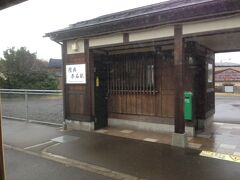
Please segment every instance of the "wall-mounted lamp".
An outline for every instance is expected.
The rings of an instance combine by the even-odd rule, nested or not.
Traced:
[[[71,44],[71,47],[72,51],[78,51],[79,49],[78,41],[77,40],[75,41]]]

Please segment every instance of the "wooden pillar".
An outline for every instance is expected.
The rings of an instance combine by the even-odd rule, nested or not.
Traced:
[[[94,56],[93,52],[89,50],[89,64],[90,68],[89,66],[90,70],[89,68],[90,78],[90,94],[91,108],[90,106],[91,110],[92,121],[94,121],[95,113],[95,84],[94,69]]]
[[[184,42],[182,34],[182,25],[175,25],[174,30],[174,57],[175,77],[175,103],[175,133],[184,134],[185,132],[184,112],[183,102],[184,104],[184,95],[183,97],[184,91]]]
[[[1,180],[5,180],[5,174],[4,167],[4,163],[3,148],[3,143],[2,128],[2,121],[1,110],[1,106],[0,109],[0,178]]]
[[[62,52],[62,90],[63,106],[63,127],[65,131],[67,129],[66,118],[66,67],[65,69],[66,65],[66,56],[67,50],[66,43],[65,40],[61,46]]]
[[[86,98],[87,98],[85,106],[86,107],[89,109],[89,117],[90,115],[92,119],[92,113],[93,115],[92,108],[92,88],[91,90],[92,86],[92,72],[91,70],[93,69],[92,64],[91,57],[90,59],[89,44],[89,40],[87,39],[85,39],[84,42],[85,62],[86,60],[86,73],[87,79],[86,90],[85,94],[86,92]]]
[[[61,45],[62,51],[62,87],[63,103],[63,115],[65,121],[66,118],[66,51],[67,47],[66,46],[66,42],[63,42],[62,47]]]

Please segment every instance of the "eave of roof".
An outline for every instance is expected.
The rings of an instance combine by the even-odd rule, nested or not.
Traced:
[[[215,71],[215,74],[219,74],[223,72],[231,70],[235,72],[240,73],[240,71],[235,69],[229,68],[226,69],[217,71]]]
[[[4,9],[9,7],[23,2],[27,0],[2,0],[4,1],[0,1],[0,10]]]
[[[175,0],[165,2],[156,4],[139,8],[111,14],[103,16],[87,21],[80,22],[72,25],[64,29],[49,33],[48,32],[45,36],[49,37],[53,40],[58,41],[82,37],[82,38],[112,33],[116,32],[120,32],[132,30],[166,24],[183,22],[202,19],[221,16],[240,12],[240,1],[238,0]]]
[[[234,67],[232,68],[236,67],[240,67],[240,65],[215,65],[216,68],[221,68]]]

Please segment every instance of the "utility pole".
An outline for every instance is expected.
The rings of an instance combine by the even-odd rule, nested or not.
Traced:
[[[1,101],[0,104],[0,180],[5,180],[5,174],[4,163],[3,148],[3,143],[2,128],[2,122],[1,107]]]

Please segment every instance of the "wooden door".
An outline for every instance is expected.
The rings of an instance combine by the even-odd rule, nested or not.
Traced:
[[[106,127],[108,124],[108,99],[107,94],[108,89],[107,84],[108,86],[108,76],[107,65],[103,63],[106,61],[106,57],[105,56],[101,56],[100,59],[99,59],[94,62],[95,66],[95,77],[94,75],[95,83],[95,129],[98,129]]]

